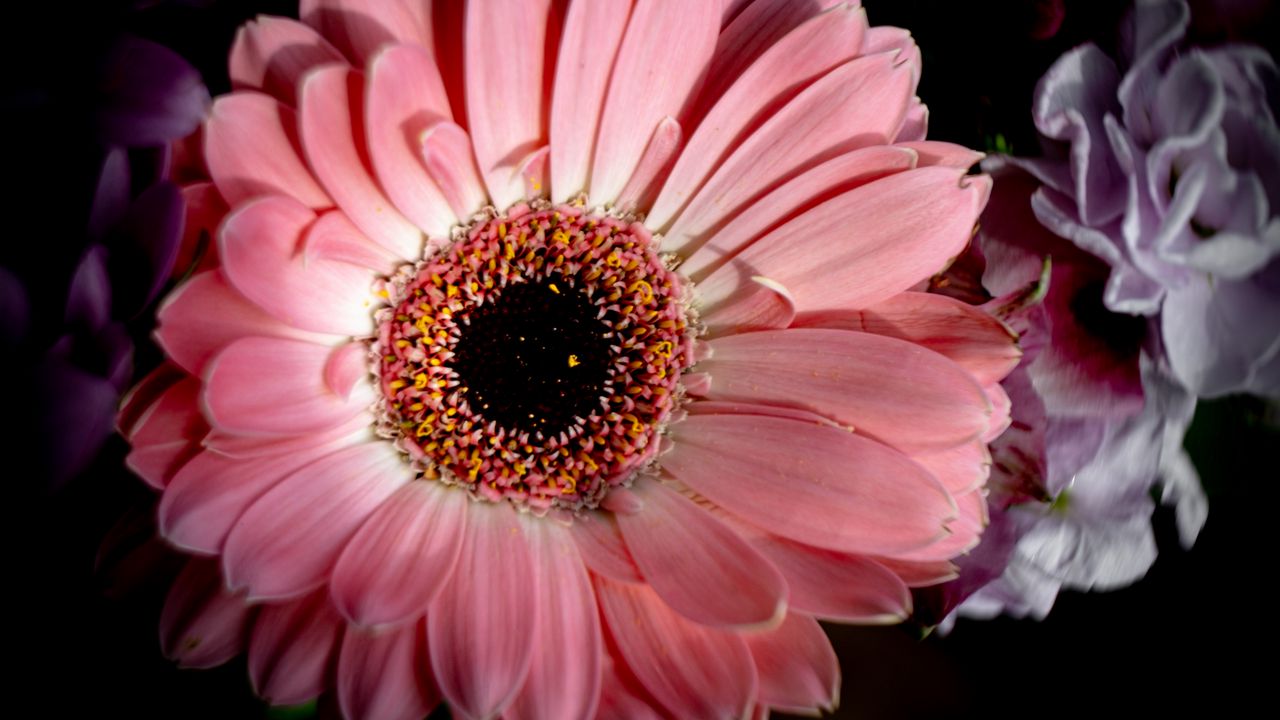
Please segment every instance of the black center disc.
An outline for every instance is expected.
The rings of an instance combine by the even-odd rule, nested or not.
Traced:
[[[496,300],[472,311],[455,346],[451,364],[466,390],[472,412],[509,429],[555,435],[573,424],[575,416],[584,418],[599,408],[609,367],[611,332],[597,317],[598,309],[585,295],[561,281],[545,280],[535,283],[508,286]]]

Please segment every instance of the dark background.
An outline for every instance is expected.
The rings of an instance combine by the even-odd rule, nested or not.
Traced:
[[[924,637],[911,628],[829,627],[844,669],[843,699],[836,717],[887,718],[1154,713],[1208,703],[1220,717],[1266,705],[1274,672],[1265,659],[1276,643],[1270,593],[1265,588],[1274,549],[1277,450],[1280,446],[1276,410],[1248,397],[1201,403],[1187,443],[1210,496],[1209,521],[1192,551],[1178,547],[1171,514],[1162,510],[1155,519],[1162,554],[1145,579],[1130,588],[1106,594],[1063,593],[1047,621],[960,621],[949,637]],[[152,493],[121,468],[124,444],[114,439],[90,471],[53,495],[39,491],[18,457],[6,458],[8,548],[6,578],[10,700],[21,717],[245,718],[325,716],[331,708],[267,709],[250,693],[243,658],[213,671],[178,671],[159,655],[156,619],[168,578],[154,569],[179,566],[159,545],[129,542],[147,537]],[[997,135],[1017,154],[1035,154],[1036,145],[1028,111],[1036,81],[1057,55],[1086,40],[1109,43],[1123,2],[1069,2],[1061,30],[1049,40],[1034,37],[1039,3],[1015,0],[970,3],[951,0],[865,0],[872,23],[911,28],[925,55],[920,94],[931,110],[930,137],[991,150]],[[61,3],[19,10],[5,22],[5,127],[27,128],[6,116],[25,91],[39,85],[75,89],[97,47],[115,32],[124,29],[168,44],[200,68],[213,95],[227,90],[225,57],[237,25],[257,13],[294,14],[292,2]],[[48,242],[51,219],[6,200],[7,242]],[[81,143],[46,131],[39,139],[6,132],[8,143],[39,143],[37,155],[72,166]],[[1256,38],[1274,37],[1272,23],[1245,29]],[[139,349],[139,368],[155,362],[154,350]],[[126,540],[100,554],[107,533]]]

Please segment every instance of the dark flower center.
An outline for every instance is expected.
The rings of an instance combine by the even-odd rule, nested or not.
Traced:
[[[608,375],[613,333],[597,316],[597,307],[579,291],[547,280],[508,287],[496,301],[476,309],[454,348],[453,368],[468,391],[471,406],[479,416],[510,428],[558,434],[600,408]]]
[[[644,227],[618,218],[591,215],[574,206],[522,207],[476,223],[448,247],[390,277],[383,288],[393,306],[378,312],[378,336],[373,345],[383,401],[380,431],[409,456],[424,478],[467,486],[477,499],[510,501],[535,509],[596,507],[610,488],[626,483],[658,451],[657,433],[676,406],[680,375],[692,362],[692,334],[687,324],[683,284],[658,256]]]

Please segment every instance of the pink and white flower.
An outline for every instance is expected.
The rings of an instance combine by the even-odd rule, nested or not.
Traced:
[[[188,666],[219,664],[247,646],[254,687],[272,703],[294,703],[334,688],[348,717],[420,717],[442,699],[465,717],[716,717],[831,707],[838,696],[839,666],[817,620],[882,623],[910,615],[910,588],[952,578],[951,559],[975,545],[985,522],[986,442],[1004,429],[1009,407],[998,383],[1019,360],[1011,332],[978,308],[913,290],[966,247],[991,182],[966,173],[976,153],[925,139],[926,111],[914,96],[921,55],[904,30],[869,27],[858,3],[605,1],[448,3],[303,0],[301,21],[265,16],[241,29],[230,58],[234,92],[217,99],[202,134],[209,184],[188,192],[218,195],[230,210],[217,227],[217,264],[177,289],[160,310],[157,338],[172,361],[140,384],[120,418],[135,470],[163,493],[158,520],[168,541],[199,556],[175,586],[163,619],[166,652]]]

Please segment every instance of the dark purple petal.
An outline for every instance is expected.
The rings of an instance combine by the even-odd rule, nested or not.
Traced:
[[[127,151],[122,148],[116,148],[107,152],[103,160],[95,189],[89,216],[88,231],[91,238],[100,241],[125,216],[131,199],[131,170]]]
[[[104,144],[133,147],[163,144],[185,136],[194,131],[203,118],[210,104],[210,99],[198,72],[178,54],[156,43],[127,35],[117,42],[104,60],[99,88],[103,97],[97,112],[97,127]]]
[[[108,254],[106,248],[95,244],[85,253],[72,278],[68,294],[65,317],[67,323],[92,332],[99,330],[109,321],[112,299],[112,289],[107,270]]]
[[[0,349],[7,354],[13,352],[23,341],[27,335],[30,319],[30,307],[25,288],[20,278],[5,267],[0,266]]]
[[[174,184],[164,181],[149,187],[130,205],[126,215],[112,233],[109,269],[116,292],[114,308],[118,317],[129,318],[151,303],[168,278],[179,251],[183,228],[185,207],[182,194]]]

